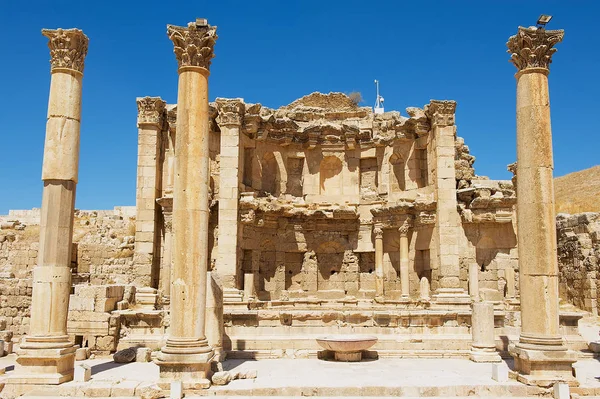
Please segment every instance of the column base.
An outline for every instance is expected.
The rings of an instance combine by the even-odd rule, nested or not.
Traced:
[[[513,372],[512,377],[525,384],[543,387],[551,387],[557,382],[564,382],[571,386],[578,386],[578,383],[573,374],[573,363],[577,362],[577,357],[576,353],[561,346],[553,348],[539,349],[523,348],[519,342],[518,344],[509,346],[509,353],[513,356],[514,360],[515,371]]]
[[[469,354],[469,359],[474,362],[481,363],[494,363],[502,361],[501,357],[495,349],[496,348],[478,348],[472,347],[472,348]]]
[[[76,346],[71,346],[66,348],[27,348],[19,350],[14,372],[7,378],[7,382],[14,384],[37,384],[56,385],[73,380]]]
[[[155,362],[159,367],[159,372],[161,383],[166,383],[175,380],[182,381],[185,389],[205,389],[210,387],[211,368],[215,352],[204,340],[200,341],[201,347],[185,347],[181,345],[175,340],[169,339],[165,347],[163,347]]]

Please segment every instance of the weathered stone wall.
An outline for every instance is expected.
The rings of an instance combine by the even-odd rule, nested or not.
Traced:
[[[600,275],[600,213],[584,213],[574,215],[558,214],[556,223],[557,229],[559,270],[559,289],[561,298],[584,310],[591,312],[596,315],[598,314],[598,303],[599,299],[597,285]]]
[[[131,216],[131,209],[127,207],[106,211],[76,211],[73,245],[72,266],[74,284],[128,284],[135,283],[137,275],[132,263],[135,223]],[[0,316],[5,318],[7,330],[13,332],[16,337],[28,333],[29,323],[32,285],[31,278],[33,269],[37,262],[39,242],[39,213],[36,209],[29,211],[13,211],[8,215],[0,216]]]

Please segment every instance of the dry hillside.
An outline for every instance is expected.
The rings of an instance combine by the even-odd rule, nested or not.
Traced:
[[[591,168],[576,172],[571,173],[554,179],[555,186],[556,213],[569,213],[571,214],[585,212],[600,212],[600,164]]]

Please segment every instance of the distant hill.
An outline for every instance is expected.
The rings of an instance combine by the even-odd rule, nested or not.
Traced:
[[[576,172],[571,173],[554,179],[555,189],[556,213],[568,213],[572,214],[584,212],[600,212],[600,164],[591,168]]]

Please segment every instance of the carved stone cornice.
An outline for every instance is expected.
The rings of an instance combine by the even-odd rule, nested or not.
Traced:
[[[456,101],[448,100],[431,100],[429,105],[426,108],[426,113],[430,120],[432,125],[440,127],[451,126],[455,124]]]
[[[510,62],[513,63],[519,72],[525,69],[536,68],[548,69],[549,65],[552,61],[551,57],[557,51],[553,46],[563,40],[564,34],[564,30],[546,30],[542,28],[530,27],[531,28],[519,27],[517,34],[510,37],[507,43],[508,48],[507,52],[511,54]]]
[[[138,126],[145,125],[154,125],[162,128],[164,122],[166,102],[159,97],[146,97],[138,97],[136,100],[138,111],[138,116],[137,120]]]
[[[49,39],[48,46],[50,50],[51,60],[50,60],[52,72],[59,69],[68,69],[83,73],[84,69],[84,61],[87,54],[89,38],[79,29],[43,29],[42,34]]]
[[[245,104],[241,98],[234,99],[216,98],[216,106],[218,113],[216,121],[219,127],[236,126],[238,127],[242,125],[244,118],[245,108]]]
[[[210,26],[206,20],[199,19],[195,22],[190,22],[187,27],[183,27],[171,25],[167,25],[167,35],[174,45],[174,52],[180,69],[188,66],[205,68],[206,70],[210,70],[211,59],[214,58],[214,45],[218,37],[216,33],[216,26]]]

